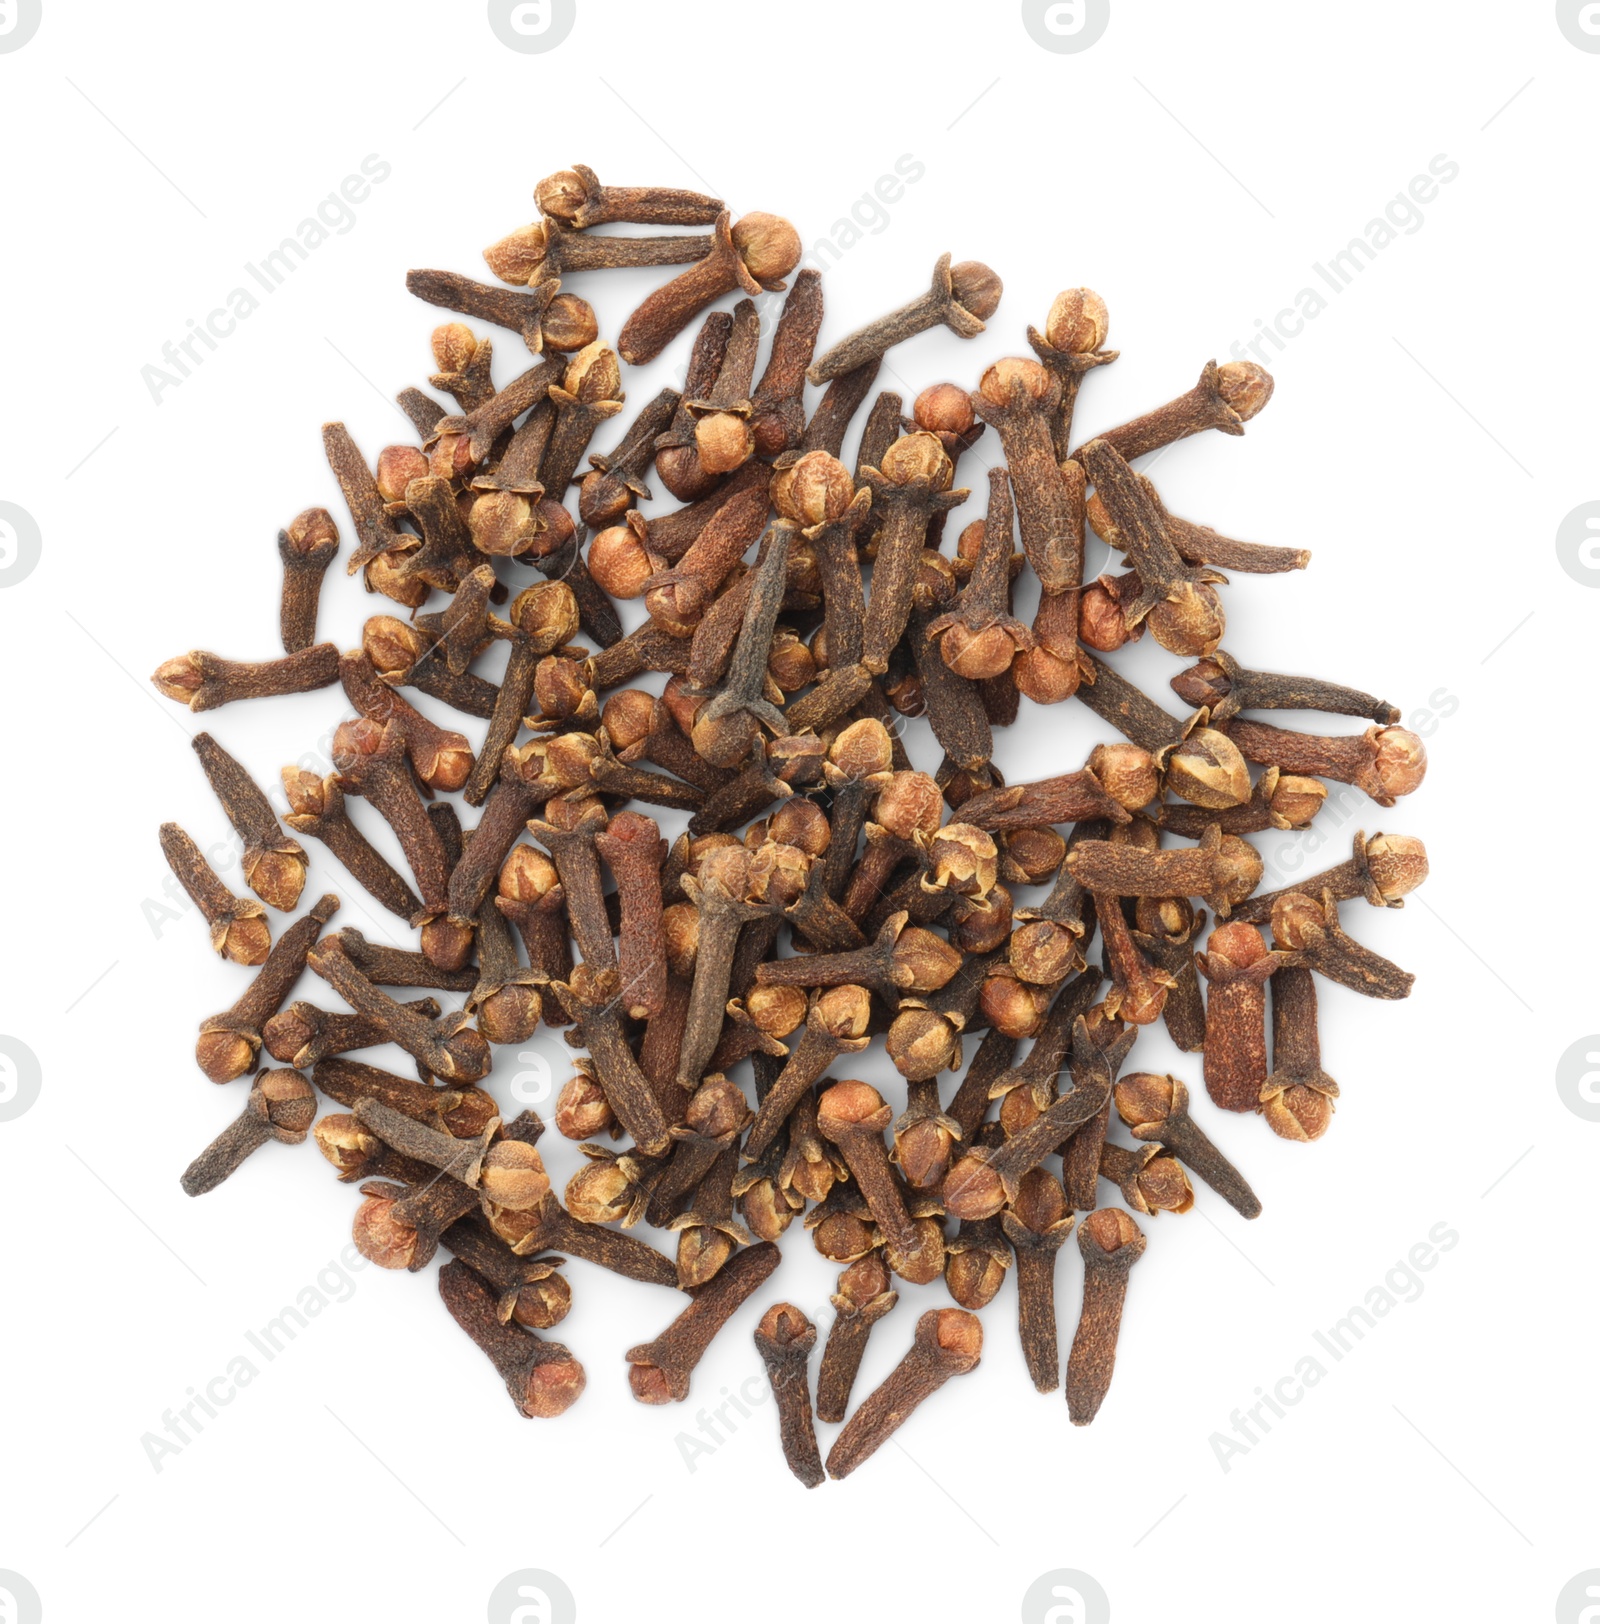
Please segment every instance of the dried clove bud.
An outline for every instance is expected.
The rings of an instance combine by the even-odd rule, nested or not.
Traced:
[[[897,1431],[911,1413],[951,1378],[976,1368],[982,1353],[982,1329],[977,1317],[960,1309],[930,1310],[919,1318],[912,1347],[889,1377],[863,1401],[835,1440],[826,1461],[829,1476],[838,1480],[849,1475]]]
[[[1078,1241],[1085,1268],[1083,1306],[1068,1361],[1066,1388],[1070,1419],[1075,1426],[1087,1425],[1095,1418],[1111,1383],[1129,1272],[1145,1251],[1146,1237],[1123,1210],[1112,1207],[1091,1212],[1078,1232]]]
[[[287,1144],[300,1144],[306,1139],[316,1112],[314,1089],[298,1071],[262,1071],[252,1085],[245,1111],[187,1168],[180,1183],[190,1197],[207,1193],[228,1178],[257,1148],[274,1139]]]

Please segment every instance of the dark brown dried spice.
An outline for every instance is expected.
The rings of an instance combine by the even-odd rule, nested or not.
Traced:
[[[914,300],[834,344],[806,373],[811,383],[821,385],[881,358],[890,348],[936,326],[944,325],[964,339],[974,337],[985,330],[985,323],[998,306],[1002,292],[1001,280],[986,266],[972,260],[952,266],[949,252],[936,261],[929,289]]]
[[[627,1353],[630,1386],[637,1401],[652,1405],[686,1400],[693,1371],[721,1327],[776,1268],[781,1256],[776,1246],[763,1241],[747,1249],[729,1261],[662,1334],[650,1342],[636,1346]]]
[[[586,1384],[586,1373],[564,1344],[545,1340],[521,1326],[501,1321],[496,1292],[460,1259],[445,1265],[439,1273],[439,1292],[453,1318],[493,1363],[519,1413],[529,1419],[549,1419],[564,1413],[580,1396]]]
[[[264,962],[270,948],[270,931],[261,902],[235,897],[215,873],[191,837],[175,822],[161,825],[160,842],[169,866],[208,924],[212,949],[235,963],[252,967]]]
[[[1180,1160],[1248,1220],[1258,1216],[1262,1207],[1247,1182],[1190,1117],[1188,1087],[1174,1077],[1137,1072],[1118,1081],[1113,1095],[1117,1112],[1137,1140],[1158,1143]]]
[[[1146,1249],[1146,1238],[1129,1216],[1118,1208],[1103,1208],[1088,1215],[1078,1233],[1078,1244],[1085,1266],[1083,1304],[1068,1361],[1066,1389],[1070,1418],[1074,1425],[1088,1425],[1097,1414],[1111,1383],[1129,1273]]]
[[[982,1346],[982,1323],[973,1315],[959,1308],[927,1311],[919,1319],[911,1348],[889,1377],[862,1402],[833,1443],[826,1461],[829,1476],[838,1480],[850,1474],[893,1435],[915,1409],[932,1396],[949,1378],[972,1371],[980,1361]]]
[[[290,925],[275,943],[247,989],[231,1008],[202,1022],[196,1048],[196,1063],[212,1082],[225,1083],[250,1071],[261,1045],[261,1033],[266,1021],[282,1007],[305,965],[310,952],[326,922],[340,907],[338,898],[331,894],[323,896],[306,916]]]
[[[837,1291],[830,1297],[836,1315],[830,1328],[818,1374],[815,1412],[820,1420],[835,1423],[845,1420],[849,1398],[872,1328],[898,1303],[898,1293],[891,1289],[891,1276],[879,1253],[873,1252],[851,1264],[840,1274]]]

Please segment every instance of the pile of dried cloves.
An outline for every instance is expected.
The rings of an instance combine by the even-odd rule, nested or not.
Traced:
[[[398,609],[367,620],[356,650],[315,641],[320,584],[341,543],[335,518],[312,507],[281,532],[283,658],[244,663],[194,651],[161,666],[156,686],[192,709],[340,684],[355,714],[334,733],[332,773],[285,767],[279,806],[208,733],[194,748],[241,842],[248,899],[235,896],[181,827],[164,825],[161,845],[224,956],[258,970],[233,1007],[202,1022],[196,1059],[213,1082],[253,1076],[243,1114],[183,1175],[191,1195],[212,1189],[264,1142],[314,1140],[344,1181],[360,1184],[355,1244],[382,1267],[419,1271],[444,1247],[439,1293],[529,1417],[561,1414],[584,1390],[585,1370],[548,1332],[569,1310],[568,1257],[688,1295],[676,1319],[625,1355],[636,1399],[681,1402],[713,1335],[777,1267],[779,1238],[797,1217],[842,1272],[811,1398],[812,1322],[790,1303],[771,1306],[756,1329],[792,1471],[808,1485],[852,1472],[940,1384],[979,1362],[982,1310],[1014,1264],[1025,1364],[1041,1392],[1060,1387],[1054,1264],[1078,1214],[1084,1302],[1064,1371],[1070,1420],[1090,1422],[1109,1388],[1127,1279],[1147,1240],[1138,1220],[1190,1210],[1194,1175],[1248,1219],[1260,1203],[1193,1116],[1183,1080],[1125,1068],[1139,1030],[1161,1019],[1220,1110],[1258,1113],[1285,1140],[1323,1135],[1338,1091],[1319,1057],[1316,976],[1380,999],[1405,997],[1412,978],[1345,934],[1341,902],[1396,906],[1427,874],[1422,843],[1405,835],[1358,836],[1349,861],[1269,895],[1251,833],[1311,826],[1332,780],[1389,806],[1423,780],[1425,752],[1388,703],[1338,684],[1247,669],[1224,649],[1223,573],[1303,569],[1306,552],[1230,539],[1168,511],[1137,461],[1203,430],[1238,435],[1271,398],[1272,380],[1254,363],[1206,364],[1193,389],[1080,445],[1072,419],[1085,375],[1110,362],[1105,303],[1086,288],[1061,293],[1026,354],[916,396],[872,391],[885,351],[936,325],[976,338],[1002,297],[989,267],[940,258],[926,292],[817,356],[822,288],[815,270],[793,276],[762,368],[761,292],[783,292],[802,250],[789,222],[679,190],[606,186],[580,166],[538,185],[539,219],[485,251],[500,287],[430,269],[407,279],[423,300],[516,334],[535,364],[497,388],[491,341],[455,320],[433,332],[434,390],[398,396],[418,438],[367,461],[340,423],[322,433],[356,541],[346,566]],[[544,1022],[579,1051],[554,1122],[589,1158],[560,1197],[550,1187],[532,1111],[507,1121],[485,1088],[496,1045],[524,1044]],[[1115,731],[1078,770],[1007,785],[992,766],[992,728],[1075,696]],[[307,877],[306,836],[321,842],[372,900],[420,933],[414,950],[334,929],[331,894],[272,941],[267,910],[294,911]],[[924,1312],[893,1375],[850,1410],[868,1334],[896,1306],[895,1278],[925,1286],[942,1278],[956,1306]],[[568,279],[618,266],[683,266],[606,342]],[[660,392],[582,469],[590,444],[624,408],[621,363],[644,364],[725,295],[695,333],[683,388]],[[1189,664],[1170,680],[1187,716],[1135,689],[1105,658],[1146,631]],[[950,534],[958,462],[978,443],[992,454],[985,515]],[[847,1072],[876,1037],[907,1084],[903,1110]],[[1319,737],[1248,717],[1286,708],[1368,719],[1366,731]],[[1123,555],[1124,571],[1084,584],[1085,524]],[[915,767],[905,749],[905,717],[925,717],[943,757]],[[347,1057],[388,1042],[415,1058],[413,1079]],[[1031,625],[1012,613],[1024,562],[1041,588]],[[337,1007],[289,999],[308,965]],[[608,221],[704,230],[646,236],[595,232]],[[676,1233],[675,1259],[633,1233],[639,1222]],[[403,868],[370,843],[374,818],[389,825]],[[474,668],[495,643],[508,645],[498,683]],[[822,1463],[812,1417],[844,1425]],[[680,505],[646,518],[649,478]],[[688,819],[674,840],[639,805]],[[626,633],[615,601],[643,604]]]

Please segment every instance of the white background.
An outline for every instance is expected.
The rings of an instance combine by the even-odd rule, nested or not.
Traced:
[[[1082,55],[1048,53],[1024,32],[1016,7],[579,3],[571,37],[547,56],[502,46],[478,4],[155,8],[46,0],[38,36],[0,63],[6,201],[0,273],[0,495],[38,521],[43,560],[0,594],[7,867],[0,1028],[38,1055],[42,1096],[0,1132],[5,1297],[0,1562],[37,1588],[49,1619],[482,1618],[492,1588],[522,1567],[558,1573],[586,1620],[784,1613],[1009,1620],[1048,1569],[1091,1573],[1121,1620],[1548,1619],[1563,1585],[1600,1561],[1595,1497],[1593,1124],[1557,1096],[1557,1060],[1600,1023],[1594,1008],[1593,595],[1560,568],[1557,526],[1596,492],[1593,178],[1597,57],[1568,44],[1548,3],[1313,7],[1116,0],[1106,35]],[[1418,974],[1408,1004],[1324,994],[1324,1061],[1344,1090],[1331,1133],[1306,1147],[1196,1104],[1266,1206],[1248,1226],[1205,1190],[1193,1215],[1148,1219],[1110,1398],[1087,1431],[1029,1386],[1016,1344],[1012,1286],[985,1312],[986,1355],[850,1481],[804,1493],[782,1469],[770,1401],[688,1469],[699,1409],[760,1372],[749,1336],[761,1305],[785,1295],[826,1322],[834,1271],[793,1228],[781,1272],[712,1347],[686,1406],[645,1410],[629,1398],[621,1353],[672,1318],[673,1295],[571,1264],[576,1307],[559,1333],[589,1368],[589,1391],[563,1422],[523,1423],[422,1275],[326,1275],[331,1305],[158,1472],[142,1442],[342,1253],[356,1202],[311,1148],[267,1147],[218,1193],[189,1201],[177,1174],[244,1101],[194,1071],[193,1027],[244,984],[165,894],[156,826],[175,817],[207,844],[227,831],[186,743],[205,725],[268,783],[345,714],[336,691],[194,717],[155,694],[146,674],[188,647],[263,658],[276,652],[277,527],[314,502],[343,515],[317,430],[341,417],[367,454],[410,433],[388,400],[426,377],[435,312],[404,291],[412,265],[483,274],[480,248],[531,217],[534,182],[576,159],[613,181],[687,185],[793,218],[808,248],[826,239],[904,154],[926,171],[827,271],[824,344],[918,291],[941,250],[991,262],[1007,286],[990,331],[969,345],[940,333],[896,351],[880,383],[913,393],[1014,352],[1063,286],[1100,290],[1123,358],[1085,384],[1079,427],[1102,428],[1171,397],[1311,286],[1329,306],[1271,358],[1278,393],[1244,439],[1194,439],[1164,455],[1155,476],[1171,508],[1235,535],[1313,549],[1309,571],[1225,588],[1231,652],[1260,669],[1306,670],[1381,692],[1427,737],[1432,771],[1414,798],[1326,830],[1315,866],[1341,858],[1356,827],[1423,835],[1434,874],[1403,913],[1345,908],[1348,929]],[[373,153],[393,172],[293,277],[157,405],[140,375]],[[1320,1384],[1224,1471],[1213,1440],[1441,1223],[1460,1239]],[[1080,707],[1025,708],[998,757],[1013,778],[1074,768],[1106,730]],[[1460,172],[1340,295],[1314,275],[1441,154]],[[943,1287],[910,1293],[873,1336],[858,1394],[889,1370]],[[612,337],[655,273],[574,278]],[[340,573],[323,595],[322,634],[352,646],[372,601]],[[388,927],[318,847],[307,897],[337,889],[347,922],[380,936]],[[631,409],[680,376],[689,338],[625,380]],[[1159,696],[1176,662],[1143,645],[1117,663]],[[1064,1348],[1075,1322],[1081,1267],[1070,1243],[1057,1271]],[[1137,1063],[1200,1080],[1156,1032]],[[979,509],[992,435],[961,466]],[[494,332],[501,383],[524,365],[514,336]],[[506,1104],[519,1062],[503,1051],[492,1086]],[[559,1189],[577,1154],[545,1142]],[[562,1081],[559,1041],[529,1045]]]

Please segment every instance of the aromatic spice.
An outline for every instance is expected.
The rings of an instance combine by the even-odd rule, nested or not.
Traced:
[[[1126,1213],[1115,1207],[1097,1209],[1086,1218],[1077,1235],[1085,1272],[1082,1309],[1068,1360],[1066,1390],[1070,1419],[1074,1425],[1088,1425],[1095,1417],[1110,1387],[1129,1274],[1146,1249],[1146,1238]]]
[[[162,851],[174,873],[208,924],[212,948],[235,964],[258,965],[265,961],[271,944],[270,930],[265,917],[265,909],[260,903],[233,896],[208,863],[191,837],[174,822],[161,826],[160,837]]]
[[[891,1437],[912,1413],[950,1379],[976,1368],[982,1351],[982,1327],[975,1315],[960,1309],[930,1310],[920,1317],[911,1349],[883,1384],[862,1402],[833,1443],[826,1461],[829,1476],[839,1480],[855,1470]]]
[[[161,844],[223,959],[255,969],[234,1007],[203,1022],[196,1060],[215,1082],[254,1075],[240,1116],[182,1177],[190,1194],[213,1189],[262,1143],[313,1138],[340,1181],[358,1186],[354,1243],[381,1267],[416,1273],[446,1249],[439,1294],[527,1416],[557,1416],[582,1395],[585,1367],[542,1334],[563,1321],[587,1267],[685,1295],[676,1320],[620,1360],[641,1403],[681,1402],[717,1331],[767,1283],[789,1231],[841,1268],[811,1406],[808,1368],[818,1329],[789,1302],[751,1308],[790,1470],[809,1487],[853,1471],[946,1380],[979,1363],[982,1311],[1014,1280],[1020,1347],[1036,1388],[1062,1384],[1055,1263],[1075,1227],[1085,1281],[1064,1379],[1071,1422],[1088,1423],[1108,1396],[1129,1270],[1147,1246],[1135,1219],[1220,1199],[1250,1219],[1262,1203],[1192,1115],[1182,1080],[1122,1066],[1156,1021],[1198,1062],[1211,1101],[1298,1145],[1325,1137],[1339,1090],[1323,1067],[1316,976],[1384,1000],[1404,998],[1413,978],[1345,933],[1340,903],[1399,908],[1428,872],[1414,836],[1358,833],[1349,859],[1266,893],[1258,833],[1315,829],[1331,780],[1389,804],[1422,784],[1427,756],[1395,706],[1353,687],[1249,668],[1223,647],[1225,575],[1304,569],[1305,550],[1235,540],[1171,512],[1137,459],[1209,428],[1236,437],[1273,392],[1254,363],[1208,365],[1194,389],[1150,414],[1074,443],[1086,380],[1111,360],[1105,301],[1084,287],[1061,292],[1023,357],[980,356],[967,377],[869,399],[889,348],[940,324],[971,340],[997,311],[1002,285],[988,266],[940,259],[927,293],[822,352],[823,278],[800,271],[765,340],[759,293],[782,290],[802,251],[789,222],[676,188],[609,186],[580,164],[538,183],[538,217],[485,250],[499,287],[440,270],[410,273],[422,300],[517,333],[536,359],[497,388],[494,343],[460,319],[432,328],[430,387],[396,395],[417,437],[366,458],[340,422],[323,425],[322,445],[354,536],[345,569],[411,616],[373,615],[350,650],[315,637],[340,525],[308,506],[259,560],[277,597],[285,657],[251,664],[191,653],[161,666],[156,685],[193,709],[341,685],[330,747],[281,770],[285,815],[209,733],[194,745],[239,843],[252,901],[236,896],[176,823]],[[561,1029],[575,1054],[553,1107],[561,1169],[545,1168],[538,1116],[502,1117],[494,1050],[523,1066],[541,1026]],[[400,927],[324,930],[340,902],[329,894],[270,941],[265,909],[299,907],[311,835]],[[895,1279],[945,1287],[956,1306],[922,1313],[907,1358],[849,1413],[869,1332],[898,1302]],[[1092,726],[1087,759],[1043,748],[1007,783],[994,730],[1076,696]],[[623,267],[679,267],[607,341],[594,306],[563,283]],[[1187,665],[1167,678],[1186,714],[1172,714],[1111,663],[1144,629]],[[679,387],[660,389],[623,429],[626,376],[697,322]],[[990,450],[986,514],[946,544],[960,460],[981,441]],[[1256,713],[1311,708],[1371,725],[1328,737],[1271,726]],[[1124,555],[1099,581],[1083,581],[1086,524]],[[890,1089],[838,1073],[882,1036]],[[345,1057],[390,1042],[410,1053],[415,1078]],[[353,799],[370,800],[409,872],[394,868]],[[338,1008],[293,997],[307,966],[338,996]],[[641,1224],[677,1237],[670,1252],[628,1232]],[[844,1425],[823,1459],[815,1424]]]
[[[755,1344],[766,1368],[777,1404],[783,1453],[791,1471],[808,1489],[826,1481],[815,1435],[807,1371],[808,1358],[816,1340],[816,1328],[793,1304],[779,1303],[767,1311],[755,1331]]]

